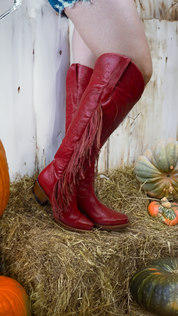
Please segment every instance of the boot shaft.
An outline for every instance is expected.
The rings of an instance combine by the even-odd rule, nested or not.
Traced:
[[[86,89],[91,77],[92,74],[94,70],[86,66],[78,64],[72,64],[69,69],[67,73],[66,82],[66,133],[75,113],[78,107],[80,101],[85,90]]]

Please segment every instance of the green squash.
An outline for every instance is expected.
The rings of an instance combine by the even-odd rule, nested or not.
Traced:
[[[137,271],[132,278],[130,284],[130,291],[134,299],[143,309],[156,315],[165,316],[174,316],[178,315],[178,258],[166,258],[164,259],[159,259],[151,261],[147,266]]]
[[[164,197],[171,199],[178,199],[178,143],[174,138],[169,138],[166,140],[164,139],[160,141],[150,149],[148,149],[140,156],[137,159],[134,166],[134,170],[137,178],[142,185],[142,189],[147,192],[148,196],[160,199]]]

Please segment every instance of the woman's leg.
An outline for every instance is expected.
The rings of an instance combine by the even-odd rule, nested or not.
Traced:
[[[87,46],[80,36],[77,31],[74,31],[73,36],[73,64],[69,68],[67,73],[66,82],[66,132],[69,127],[73,117],[78,107],[81,98],[90,80],[96,60],[96,58]],[[93,223],[87,218],[78,210],[77,203],[77,188],[75,187],[71,195],[70,200],[68,204],[67,209],[60,218],[56,218],[55,213],[53,207],[54,216],[57,221],[59,225],[69,230],[79,231],[89,231],[93,228]],[[53,166],[53,161],[40,174],[37,180],[33,189],[35,196],[37,200],[41,205],[46,204],[48,198],[52,203],[52,194],[53,188],[56,182],[55,172]]]
[[[78,64],[83,65],[89,67],[93,69],[97,58],[94,54],[89,48],[83,40],[79,34],[75,27],[74,28],[72,39],[72,46],[73,62],[74,64]]]
[[[90,27],[86,29],[88,20],[83,11],[83,3],[81,3],[74,8],[71,14],[70,10],[69,15],[75,25],[87,43],[87,46],[75,28],[73,39],[73,50],[74,62],[83,63],[88,66],[93,67],[95,63],[95,55],[98,57],[103,54],[108,53],[118,53],[130,57],[140,69],[143,75],[145,83],[147,83],[151,77],[152,67],[151,59],[149,50],[145,35],[134,4],[133,0],[129,1],[126,0],[124,4],[123,3],[117,4],[114,2],[113,10],[117,17],[117,9],[120,5],[120,14],[123,20],[118,22],[119,19],[114,19],[114,13],[113,15],[113,25],[111,19],[107,19],[108,11],[108,2],[102,1],[102,3],[106,3],[106,7],[103,13],[101,9],[101,2],[98,10],[104,14],[98,15],[101,19],[98,27],[97,15],[92,16],[92,22],[91,19],[91,14],[89,21]],[[120,215],[120,222],[124,221],[125,219],[123,214],[116,213],[101,203],[97,198],[94,191],[94,170],[95,160],[89,163],[89,159],[86,159],[84,166],[85,166],[85,172],[84,179],[80,180],[77,190],[78,198],[78,207],[94,222],[97,227],[102,227],[106,229],[110,226],[110,229],[114,229],[114,225],[119,223],[117,221]],[[108,132],[103,131],[101,135],[101,145],[105,142],[108,137],[120,123],[124,117],[124,115],[118,113],[112,121],[114,123],[111,127]],[[76,18],[74,11],[77,6],[82,8],[82,16],[85,17],[86,22],[84,27],[80,28],[80,24]],[[103,107],[103,122],[108,121],[107,106]],[[132,20],[128,14],[124,17],[124,12],[128,13],[128,5],[131,5]],[[95,54],[90,51],[89,46],[95,53]],[[88,6],[85,5],[88,13]],[[93,10],[96,3],[94,1]],[[113,29],[111,33],[111,24]],[[91,58],[93,53],[94,58]],[[66,8],[66,14],[68,11]]]
[[[146,37],[133,0],[93,0],[91,5],[81,1],[75,4],[74,8],[70,9],[66,7],[65,11],[66,15],[71,19],[75,27],[83,40],[97,58],[104,53],[117,53],[129,57],[138,67],[141,71],[145,81],[145,85],[149,81],[152,73],[152,65],[150,53]]]
[[[132,2],[135,14],[136,26],[133,33],[133,27],[127,28],[126,33],[126,40],[122,41],[123,29],[116,30],[116,33],[122,35],[118,41],[114,40],[112,32],[110,37],[108,32],[109,40],[109,45],[102,46],[102,44],[106,34],[105,29],[101,35],[101,44],[98,36],[103,28],[102,23],[97,27],[98,25],[94,16],[94,20],[90,19],[90,24],[88,36],[86,39],[87,45],[81,39],[79,33],[75,30],[73,41],[74,54],[77,49],[77,58],[73,60],[80,63],[82,62],[92,67],[92,63],[88,61],[88,51],[90,56],[92,56],[90,49],[93,49],[93,55],[98,57],[108,53],[108,57],[113,54],[110,53],[114,53],[130,57],[140,69],[144,77],[145,82],[148,82],[150,78],[152,70],[151,59],[146,38],[133,1]],[[98,227],[108,229],[113,229],[116,227],[122,226],[122,222],[127,223],[124,214],[119,214],[108,208],[98,201],[95,195],[93,184],[94,174],[94,161],[91,157],[96,156],[93,154],[90,158],[85,160],[84,167],[85,172],[83,180],[80,180],[77,191],[78,195],[78,203],[79,209],[83,211],[95,224]],[[105,144],[104,143],[117,126],[121,123],[125,116],[131,108],[126,106],[127,102],[120,101],[122,105],[116,109],[116,102],[120,103],[116,98],[115,104],[111,102],[109,102],[102,107],[103,113],[103,129],[101,135],[101,145]],[[133,99],[133,86],[129,83],[130,77],[134,78],[133,73],[127,75],[128,82],[123,79],[124,84],[126,88],[122,91],[129,93]],[[82,9],[82,16],[84,16],[86,12],[83,12],[83,3],[78,3]],[[138,34],[135,38],[137,42],[136,46],[133,40],[133,34]],[[144,42],[143,43],[143,50],[137,47],[138,44]],[[83,39],[85,39],[85,27],[81,29],[84,32]],[[74,7],[73,11],[77,8],[78,4]],[[103,22],[107,18],[103,16]],[[85,62],[81,59],[86,57]],[[132,31],[129,38],[129,31]],[[136,75],[134,80],[137,82]],[[75,24],[75,19],[73,19],[73,23]],[[106,67],[106,74],[107,72],[107,65]],[[112,56],[111,57],[111,64],[112,62]],[[106,27],[110,27],[110,23],[109,25]],[[132,38],[132,44],[130,42]],[[129,40],[130,47],[128,44]],[[88,9],[88,4],[86,8]],[[67,14],[68,9],[66,9]]]
[[[72,64],[69,69],[67,74],[66,87],[66,133],[68,128],[77,109],[81,98],[90,80],[91,76],[93,72],[94,65],[96,61],[96,57],[91,51],[80,36],[75,28],[74,29],[72,39]]]
[[[50,199],[55,219],[59,222],[63,221],[64,215],[67,211],[69,222],[68,226],[73,226],[76,220],[68,213],[73,213],[73,209],[70,207],[71,195],[76,185],[76,176],[79,174],[84,177],[84,161],[88,154],[91,159],[96,158],[100,147],[128,113],[141,96],[144,89],[144,81],[147,83],[151,75],[151,59],[142,27],[136,14],[136,10],[132,0],[124,0],[127,4],[127,10],[129,3],[132,4],[131,11],[136,18],[133,27],[129,23],[128,18],[129,29],[126,22],[126,34],[123,34],[124,30],[117,22],[121,18],[125,25],[125,20],[122,16],[126,8],[123,4],[123,1],[109,0],[111,8],[106,0],[93,0],[93,5],[87,5],[81,2],[77,3],[74,9],[66,9],[66,13],[72,20],[83,40],[97,58],[90,81],[79,103],[79,105],[65,136],[51,164],[42,171],[38,178],[41,187]],[[95,207],[92,212],[93,221],[97,227],[112,230],[116,230],[128,225],[128,221],[127,216],[114,211],[111,213],[105,210],[95,215]],[[107,9],[110,15],[110,22],[108,25],[108,20]],[[141,42],[137,35],[140,30]],[[128,42],[132,39],[133,46],[128,44]],[[132,38],[135,34],[136,46]],[[139,43],[143,43],[143,47],[137,47]],[[136,47],[141,50],[141,53],[137,53]],[[133,33],[134,25],[138,25]],[[109,26],[109,33],[105,26]],[[103,32],[100,37],[101,30]]]

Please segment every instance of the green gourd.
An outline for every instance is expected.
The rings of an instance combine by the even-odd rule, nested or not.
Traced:
[[[152,260],[147,266],[142,268],[135,273],[131,280],[130,285],[130,291],[134,299],[143,309],[156,315],[165,316],[178,316],[178,258],[163,258],[162,259]]]
[[[140,156],[137,159],[134,166],[134,170],[137,178],[142,185],[142,189],[147,192],[148,196],[160,199],[164,197],[171,199],[178,199],[178,142],[173,138],[168,138],[160,141],[155,145],[148,149]]]

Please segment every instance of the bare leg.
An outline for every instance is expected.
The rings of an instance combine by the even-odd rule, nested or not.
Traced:
[[[89,48],[83,40],[76,29],[75,27],[74,30],[72,40],[72,45],[73,61],[74,63],[78,63],[85,66],[92,68],[94,68],[95,63],[97,58],[94,54]]]
[[[93,0],[91,5],[80,1],[71,9],[66,7],[65,11],[66,15],[71,19],[78,32],[86,44],[93,53],[97,57],[105,53],[117,53],[128,57],[140,68],[146,84],[149,81],[152,73],[152,65],[150,53],[146,37],[133,0]]]
[[[68,76],[70,80],[68,86],[69,90],[68,97],[75,106],[80,99],[79,105],[71,121],[61,145],[56,153],[53,161],[41,172],[35,185],[34,192],[37,199],[41,204],[46,198],[50,199],[55,219],[60,225],[72,230],[91,230],[94,225],[100,229],[115,230],[126,227],[128,223],[127,216],[104,206],[96,199],[91,180],[95,171],[90,168],[90,161],[93,165],[98,156],[100,147],[123,120],[134,105],[142,95],[145,83],[149,81],[152,70],[150,54],[145,35],[133,0],[92,0],[93,4],[89,5],[84,2],[78,2],[73,9],[65,9],[66,13],[73,22],[78,32],[74,32],[74,63],[82,63],[90,67],[82,66],[82,68],[88,68],[90,75],[82,99],[77,92],[81,92],[81,87],[78,80],[81,74],[81,68],[78,64],[70,65]],[[83,176],[87,167],[85,190],[79,192],[75,180],[79,174]],[[87,216],[86,218],[79,210],[77,203]],[[72,88],[76,81],[77,91]],[[77,196],[78,192],[81,200],[77,200]],[[76,71],[73,77],[73,67]],[[84,70],[84,80],[87,74]],[[95,63],[94,70],[90,69]],[[82,91],[84,82],[82,77]],[[80,189],[85,187],[81,184]]]

